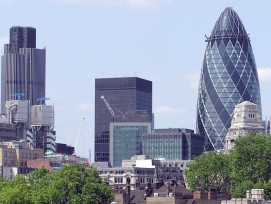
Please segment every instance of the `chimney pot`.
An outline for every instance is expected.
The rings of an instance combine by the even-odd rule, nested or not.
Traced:
[[[217,199],[217,189],[213,187],[211,188],[209,188],[208,195],[208,199]]]

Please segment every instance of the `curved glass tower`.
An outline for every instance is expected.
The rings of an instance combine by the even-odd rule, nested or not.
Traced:
[[[230,126],[235,105],[244,101],[250,101],[258,105],[261,114],[261,103],[260,90],[256,65],[249,37],[240,19],[235,11],[231,8],[226,8],[221,14],[217,21],[210,36],[206,41],[207,45],[204,57],[199,86],[199,90],[197,106],[197,133],[205,137],[205,141],[206,149],[210,150],[215,149],[220,149],[224,148],[225,142],[225,137]]]

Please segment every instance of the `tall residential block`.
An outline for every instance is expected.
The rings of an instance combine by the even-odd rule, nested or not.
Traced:
[[[249,101],[258,105],[259,111],[261,116],[261,102],[260,89],[256,65],[249,37],[244,27],[242,22],[235,11],[231,8],[226,8],[221,14],[215,24],[210,36],[206,40],[207,44],[202,67],[200,79],[197,107],[197,133],[205,137],[206,141],[205,142],[206,149],[223,149],[225,145],[225,137],[231,124],[231,120],[233,116],[233,111],[236,105],[244,101]]]
[[[40,103],[37,100],[38,98],[45,97],[45,77],[46,55],[46,49],[36,49],[36,29],[31,27],[12,27],[10,30],[10,42],[4,46],[4,55],[2,56],[1,73],[1,113],[4,114],[5,112],[5,102],[11,100],[21,99],[30,101],[30,105],[36,105]],[[22,95],[17,95],[20,93]]]
[[[126,77],[122,78],[105,78],[95,79],[95,161],[110,161],[110,122],[140,122],[136,113],[140,112],[144,113],[144,122],[146,122],[145,114],[149,115],[148,116],[148,121],[152,122],[152,82],[147,80],[136,77]]]

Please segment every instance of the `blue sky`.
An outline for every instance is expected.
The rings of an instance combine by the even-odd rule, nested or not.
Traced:
[[[47,83],[46,94],[51,100],[46,103],[55,105],[55,129],[57,133],[57,142],[62,142],[74,146],[82,116],[86,118],[83,127],[79,141],[77,154],[88,157],[88,149],[91,148],[93,153],[94,133],[94,79],[106,77],[121,77],[136,76],[153,81],[153,111],[155,115],[155,128],[186,128],[195,129],[197,90],[202,62],[206,44],[205,35],[209,36],[217,19],[224,8],[228,6],[233,7],[240,17],[250,37],[260,80],[263,111],[263,116],[270,116],[271,60],[270,50],[271,46],[271,0],[256,1],[244,0],[192,0],[188,1],[176,0],[45,0],[41,1],[33,0],[0,0],[0,52],[3,53],[3,44],[8,42],[9,28],[13,26],[29,26],[37,28],[37,48],[47,47]]]

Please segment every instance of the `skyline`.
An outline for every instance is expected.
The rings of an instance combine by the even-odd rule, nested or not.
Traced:
[[[37,47],[41,48],[46,47],[46,97],[52,99],[46,103],[55,105],[55,126],[57,141],[71,145],[75,143],[81,118],[86,118],[83,129],[82,137],[85,141],[80,149],[84,149],[83,155],[88,157],[87,149],[91,146],[93,159],[94,129],[94,110],[95,78],[128,77],[136,76],[153,82],[153,111],[155,115],[154,124],[156,128],[189,128],[195,130],[196,124],[196,112],[197,90],[204,53],[206,47],[205,36],[209,36],[217,19],[224,8],[230,6],[234,9],[242,20],[250,37],[258,71],[261,91],[263,120],[266,115],[270,116],[270,97],[267,92],[271,87],[271,65],[269,48],[271,44],[271,29],[268,25],[269,10],[271,3],[265,0],[260,3],[228,1],[219,1],[209,0],[202,2],[195,1],[185,2],[174,0],[76,0],[50,0],[45,2],[9,0],[0,1],[1,10],[0,51],[3,55],[3,44],[8,42],[10,26],[26,26],[35,27],[37,31]]]

